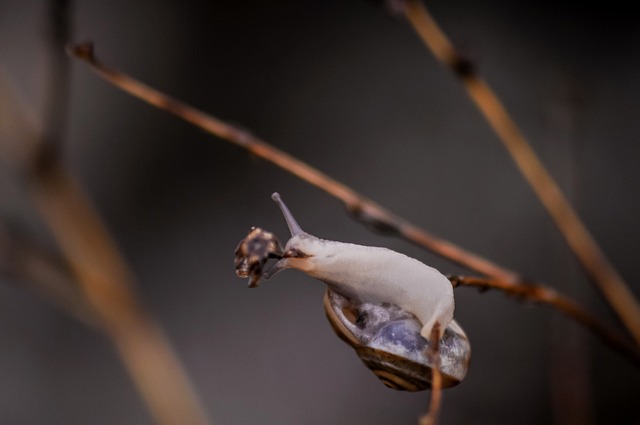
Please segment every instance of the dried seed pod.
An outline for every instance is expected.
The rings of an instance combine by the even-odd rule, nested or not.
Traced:
[[[265,231],[261,228],[253,227],[245,238],[240,241],[235,251],[235,266],[237,275],[243,278],[250,277],[249,287],[257,287],[262,276],[264,266],[269,258],[282,258],[282,248],[277,238],[273,233]]]

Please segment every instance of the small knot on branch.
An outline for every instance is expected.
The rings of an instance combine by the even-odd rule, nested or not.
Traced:
[[[460,276],[454,275],[446,275],[447,278],[451,283],[454,289],[458,287],[462,282],[462,278]]]
[[[452,69],[458,77],[463,79],[471,77],[476,74],[476,67],[474,63],[470,59],[460,55],[461,54],[454,54],[453,58],[450,64]]]
[[[67,46],[67,53],[70,55],[80,59],[92,62],[94,61],[94,46],[92,42],[86,42],[75,45]]]
[[[480,278],[463,276],[455,275],[447,275],[447,279],[450,281],[454,289],[460,286],[472,286],[476,287],[479,292],[483,293],[487,291],[492,288],[492,283],[495,280],[484,278]]]
[[[376,217],[369,211],[367,211],[361,203],[345,203],[346,211],[358,221],[364,224],[368,228],[374,231],[384,234],[391,234],[396,235],[400,234],[400,229],[398,225],[387,220]]]

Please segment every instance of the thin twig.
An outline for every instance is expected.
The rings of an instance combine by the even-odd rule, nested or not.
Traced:
[[[248,133],[166,95],[102,63],[95,58],[92,45],[84,44],[68,49],[71,55],[88,63],[94,71],[108,82],[128,93],[144,101],[168,112],[214,135],[241,147],[321,189],[343,202],[354,215],[374,227],[392,231],[402,238],[472,270],[490,277],[496,283],[495,288],[510,293],[526,292],[527,285],[520,285],[525,282],[518,274],[464,250],[447,241],[436,238],[418,227],[400,218],[341,183],[299,160],[255,137]],[[580,313],[577,317],[570,314],[570,309],[558,309],[563,313],[585,325],[611,347],[624,346],[610,341],[624,340],[617,332],[600,323],[595,317],[591,316],[583,309],[579,308]],[[640,356],[627,356],[640,365]],[[545,298],[539,302],[548,303]]]
[[[68,50],[71,55],[88,63],[96,73],[109,82],[126,92],[142,100],[168,112],[200,128],[209,133],[243,148],[255,155],[274,164],[342,201],[349,212],[372,227],[395,233],[416,244],[479,273],[510,282],[516,282],[520,279],[517,273],[498,266],[490,261],[436,237],[397,216],[338,181],[305,163],[278,149],[260,139],[221,120],[196,109],[180,101],[170,97],[147,85],[107,66],[95,58],[92,44],[82,44]]]
[[[470,62],[458,54],[449,40],[420,0],[409,0],[404,11],[407,18],[424,43],[441,62],[451,69],[464,85],[468,93],[507,149],[523,175],[549,213],[584,269],[594,282],[636,341],[640,346],[640,306],[632,292],[586,228],[573,208],[531,147],[496,95],[483,79],[478,76]]]
[[[548,305],[567,316],[577,321],[597,335],[608,346],[624,355],[635,364],[640,365],[640,350],[626,338],[617,331],[599,321],[576,302],[552,289],[541,285],[531,284],[522,284],[516,285],[506,284],[498,280],[479,277],[450,276],[449,278],[454,287],[465,286],[475,287],[481,290],[496,289],[504,292],[508,295],[520,300]]]
[[[440,324],[436,323],[432,329],[430,339],[430,344],[427,350],[427,355],[431,363],[432,376],[431,383],[431,394],[428,412],[421,419],[420,417],[419,425],[436,425],[442,401],[442,374],[440,370]]]

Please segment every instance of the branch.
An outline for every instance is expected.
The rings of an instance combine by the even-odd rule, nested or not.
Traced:
[[[95,72],[107,81],[126,92],[146,102],[170,113],[194,125],[211,134],[234,144],[265,160],[270,162],[342,201],[350,213],[371,227],[397,234],[409,241],[479,273],[513,283],[520,279],[517,273],[498,266],[490,261],[436,237],[397,216],[343,184],[305,163],[278,149],[249,133],[166,95],[122,73],[107,66],[95,58],[92,44],[83,44],[68,49],[71,55],[88,63]]]
[[[431,363],[432,376],[431,389],[431,394],[428,412],[419,421],[419,425],[436,425],[442,401],[442,374],[440,370],[441,363],[440,354],[440,324],[436,323],[432,329],[429,341],[431,342],[427,350],[427,355]]]
[[[478,76],[472,64],[458,53],[420,0],[408,0],[404,12],[411,25],[431,52],[460,79],[471,98],[494,130],[527,181],[552,218],[584,269],[629,331],[640,347],[640,305],[633,294],[582,222],[576,212],[535,153],[496,95],[482,78]]]
[[[548,287],[534,284],[528,284],[510,285],[498,280],[479,277],[450,276],[449,278],[455,288],[461,286],[475,287],[483,291],[490,289],[497,289],[520,300],[536,303],[545,304],[551,307],[578,322],[595,334],[608,346],[624,355],[636,365],[640,365],[640,350],[619,332],[597,320],[594,316],[573,300]]]
[[[89,201],[73,178],[58,163],[52,163],[35,176],[31,183],[31,194],[39,210],[59,244],[87,300],[99,319],[103,329],[112,340],[156,420],[161,424],[174,425],[186,423],[204,425],[208,422],[183,369],[159,326],[140,302],[133,287],[133,280],[115,245]]]
[[[87,302],[82,311],[89,311],[93,319],[111,340],[155,420],[161,425],[177,425],[182,424],[205,425],[209,422],[181,365],[160,327],[138,298],[131,274],[99,216],[77,182],[60,163],[58,157],[46,142],[42,134],[21,125],[28,125],[19,109],[19,103],[10,98],[9,89],[0,92],[0,106],[13,106],[3,108],[7,114],[0,115],[0,134],[8,130],[11,136],[24,136],[0,147],[3,158],[27,179],[29,193],[62,250],[67,265],[83,296],[73,300]],[[48,291],[61,291],[48,281]],[[0,74],[0,89],[11,87],[2,80]],[[23,273],[27,278],[37,270],[30,269]],[[62,300],[68,300],[67,296],[55,293]],[[34,280],[41,278],[33,275]]]
[[[496,288],[511,293],[526,293],[529,287],[517,273],[495,264],[477,255],[464,250],[449,242],[435,237],[418,227],[395,215],[341,183],[301,161],[248,133],[162,93],[129,76],[107,66],[95,58],[92,44],[83,44],[68,49],[71,55],[86,62],[99,76],[120,89],[146,102],[170,113],[192,124],[213,135],[228,141],[272,163],[340,200],[346,205],[348,211],[368,225],[394,233],[408,241],[433,252],[453,262],[490,277]],[[579,307],[581,314],[575,315],[569,314],[571,309],[558,309],[563,313],[585,325],[611,347],[624,347],[624,343],[617,344],[610,342],[625,339]],[[628,356],[636,364],[640,364],[640,356]],[[548,303],[557,309],[556,304]],[[539,302],[548,302],[544,298]]]

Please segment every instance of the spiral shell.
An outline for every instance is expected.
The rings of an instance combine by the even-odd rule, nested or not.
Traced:
[[[432,364],[427,354],[429,342],[420,335],[421,324],[413,315],[392,304],[354,304],[347,298],[328,288],[324,297],[324,309],[331,326],[340,338],[355,349],[358,356],[371,371],[389,388],[407,391],[419,391],[431,388]],[[440,341],[440,369],[443,379],[443,388],[455,386],[464,379],[469,365],[471,352],[467,336],[456,322],[452,321],[446,329]]]

